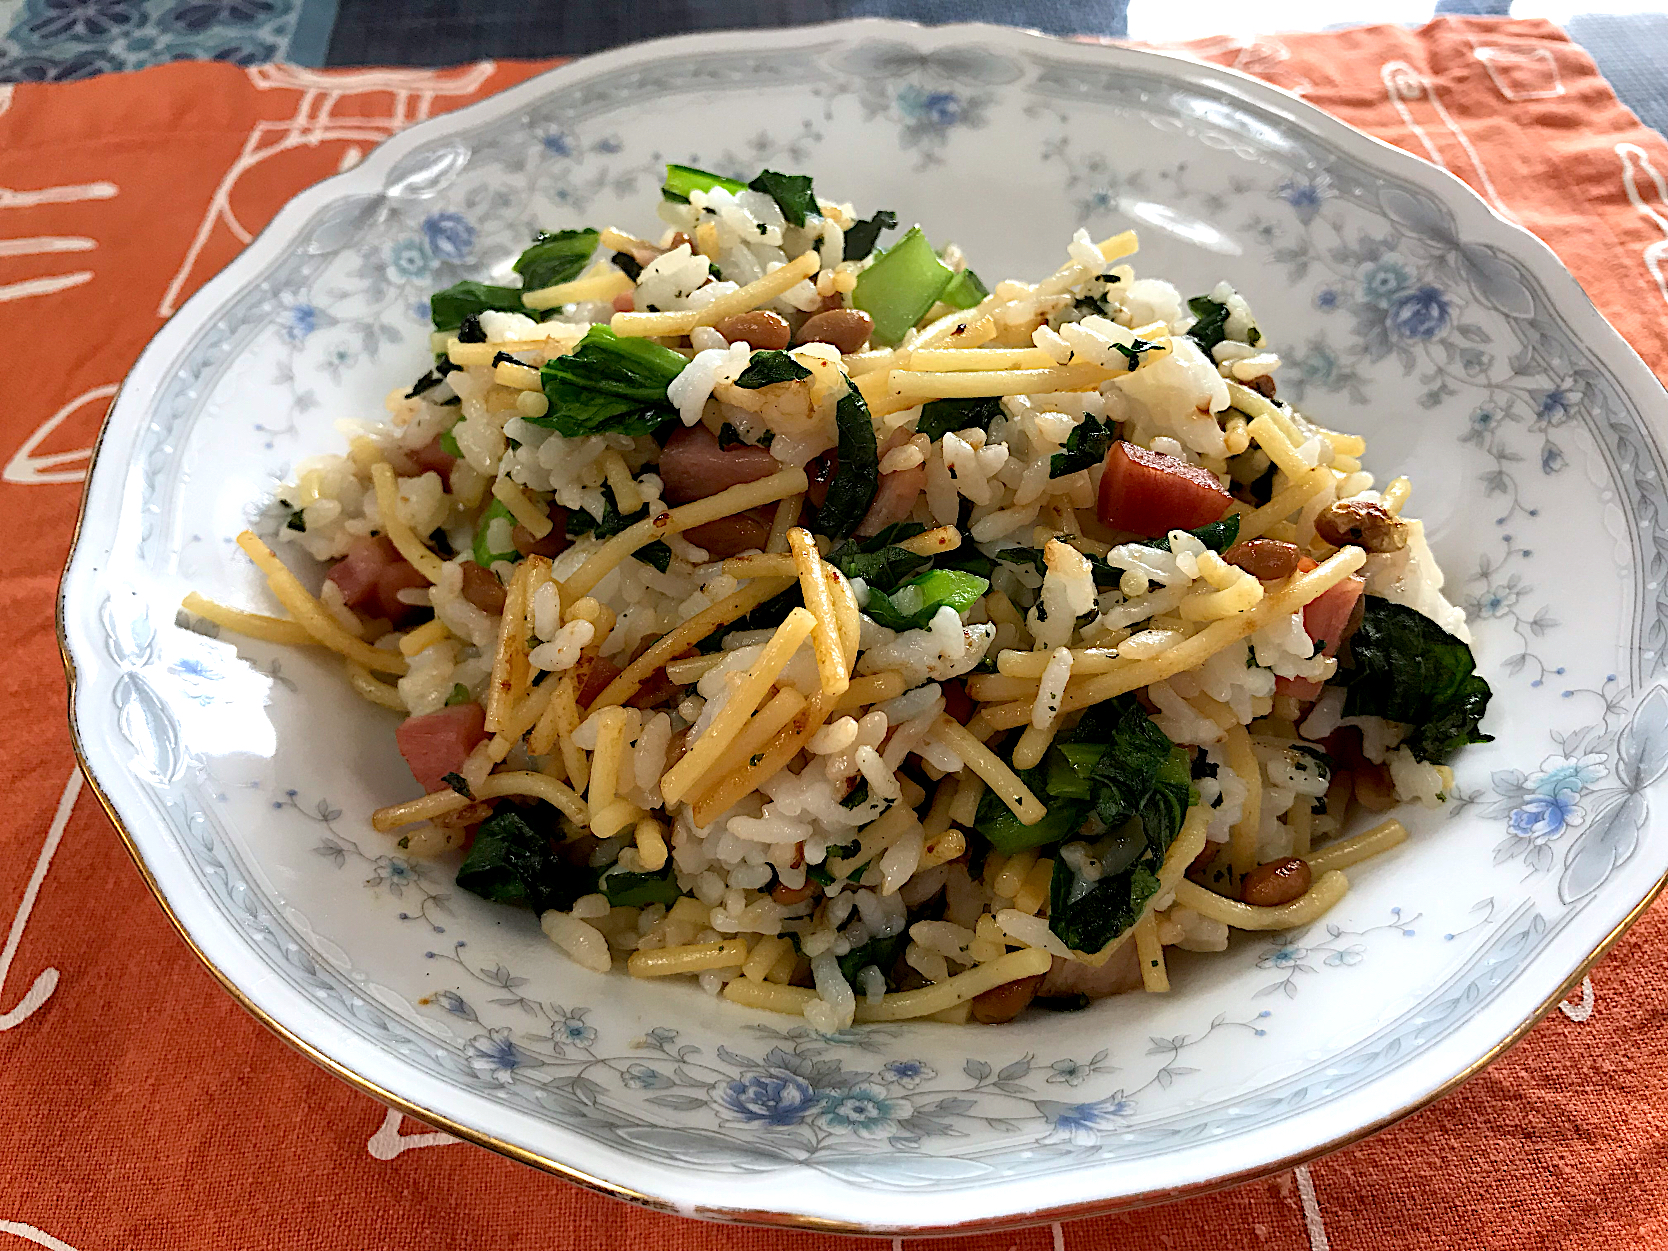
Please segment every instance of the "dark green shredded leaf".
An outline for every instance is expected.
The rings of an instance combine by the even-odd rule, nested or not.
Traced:
[[[599,521],[583,508],[570,509],[567,514],[566,533],[569,538],[584,534],[591,534],[600,539],[611,538],[647,516],[647,503],[630,515],[620,513],[611,487],[605,483],[601,488],[603,499],[603,516]],[[664,544],[657,541],[657,545],[665,548]]]
[[[480,323],[479,314],[471,312],[465,316],[457,330],[457,336],[459,343],[483,343],[487,341],[486,333]]]
[[[1230,314],[1228,306],[1202,295],[1188,299],[1187,305],[1197,320],[1187,333],[1207,355],[1226,338],[1225,324]]]
[[[1237,541],[1241,517],[1237,514],[1233,514],[1189,532],[1209,549],[1218,553],[1224,552]],[[1167,535],[1141,540],[1142,545],[1165,551],[1170,551],[1170,541]]]
[[[839,801],[841,806],[850,809],[864,804],[868,801],[869,793],[869,786],[866,778],[861,778],[858,782],[846,796]]]
[[[722,423],[718,436],[718,442],[721,450],[727,450],[739,446],[747,446],[746,441],[742,439],[735,426],[727,421]]]
[[[1053,454],[1050,459],[1050,479],[1057,478],[1100,465],[1117,436],[1116,423],[1086,414],[1083,419],[1071,432],[1062,452]]]
[[[868,586],[889,591],[906,577],[932,562],[932,557],[919,555],[899,546],[903,541],[925,531],[921,523],[901,522],[885,528],[877,535],[867,538],[849,540],[829,556],[829,560],[849,578],[862,578]]]
[[[473,697],[468,687],[460,683],[454,685],[446,701],[446,706],[452,706],[472,702]]]
[[[663,573],[668,570],[673,553],[668,545],[661,541],[657,540],[635,551],[632,556],[640,562],[650,565]]]
[[[457,886],[496,903],[528,905],[540,914],[551,909],[568,911],[581,896],[596,892],[597,871],[565,862],[553,851],[550,835],[537,830],[515,811],[498,812],[479,826],[469,853],[457,872]]]
[[[757,389],[784,382],[798,381],[810,377],[812,371],[798,363],[787,351],[771,350],[754,352],[748,365],[736,380],[734,385],[743,389]]]
[[[593,325],[573,352],[547,361],[541,369],[542,385],[550,407],[544,416],[526,419],[572,438],[602,432],[648,435],[677,416],[667,397],[667,388],[688,362],[678,353],[642,338],[620,338],[603,325]]]
[[[551,233],[539,230],[530,246],[524,250],[513,265],[514,271],[522,276],[523,290],[532,291],[570,281],[579,276],[596,248],[599,234],[595,229],[577,229]]]
[[[290,512],[285,524],[285,529],[305,533],[306,525],[304,511],[300,509],[295,509]]]
[[[493,286],[470,280],[457,283],[430,296],[431,316],[435,330],[450,330],[462,327],[467,319],[486,311],[524,312],[521,289]],[[484,334],[478,339],[467,338],[460,332],[457,338],[465,342],[486,342]]]
[[[630,253],[616,251],[610,258],[610,262],[633,282],[637,282],[641,275],[643,267]]]
[[[872,503],[879,484],[878,451],[871,418],[867,406],[860,393],[851,387],[838,403],[836,411],[839,466],[817,518],[817,531],[834,538],[845,538],[855,530]]]
[[[883,230],[895,229],[898,223],[897,215],[889,210],[879,210],[871,218],[860,220],[844,232],[843,261],[860,261],[867,258],[873,251]]]
[[[406,399],[415,398],[437,387],[444,381],[444,375],[453,370],[442,370],[438,368],[427,372],[419,378],[405,395]],[[449,359],[446,364],[450,364]]]
[[[1475,662],[1470,647],[1421,613],[1376,596],[1366,596],[1362,623],[1347,642],[1351,668],[1341,669],[1332,683],[1347,687],[1344,716],[1377,716],[1413,727],[1404,743],[1418,760],[1440,764],[1466,744],[1493,741],[1478,729],[1492,695],[1488,682],[1474,672]]]
[[[927,435],[930,440],[938,441],[946,434],[974,428],[987,431],[994,420],[1003,414],[1000,397],[980,397],[968,399],[943,399],[931,401],[924,405],[916,428],[918,433]]]
[[[1060,996],[1038,996],[1032,1000],[1032,1006],[1045,1011],[1058,1012],[1076,1012],[1086,1009],[1090,1002],[1088,995],[1081,993]]]
[[[662,871],[656,873],[619,871],[606,873],[599,879],[599,887],[612,906],[642,908],[657,904],[669,907],[682,895],[677,883],[673,864],[669,860]]]
[[[474,797],[466,779],[461,774],[454,772],[449,772],[442,775],[442,779],[454,792],[472,801]]]
[[[770,195],[776,202],[787,221],[796,226],[803,227],[808,216],[818,213],[812,178],[806,175],[789,175],[766,169],[748,184],[751,189]]]
[[[889,988],[892,980],[891,974],[903,947],[909,937],[906,930],[885,938],[875,938],[838,959],[838,966],[843,977],[853,988],[861,993],[864,989],[859,982],[859,975],[864,968],[870,965],[877,966],[887,981]]]

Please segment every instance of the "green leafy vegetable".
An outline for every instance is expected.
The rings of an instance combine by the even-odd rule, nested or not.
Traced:
[[[473,697],[468,687],[463,684],[459,683],[454,685],[445,702],[447,707],[472,702]]]
[[[924,527],[918,523],[903,522],[887,528],[872,538],[851,540],[829,555],[829,560],[849,578],[861,578],[872,588],[889,591],[906,577],[932,562],[932,558],[912,552],[897,544],[924,531]]]
[[[1237,513],[1187,532],[1199,539],[1208,549],[1218,553],[1225,551],[1237,541],[1241,518]],[[1165,551],[1170,551],[1170,539],[1167,535],[1141,540],[1142,545]]]
[[[674,164],[668,164],[665,181],[662,187],[662,194],[665,199],[678,202],[687,202],[692,190],[709,191],[720,186],[734,195],[746,189],[745,183],[693,167]]]
[[[491,523],[497,519],[508,520],[512,529],[515,523],[513,516],[501,502],[494,498],[479,518],[472,545],[472,559],[484,569],[490,569],[495,562],[502,561],[516,562],[522,558],[512,545],[506,550],[493,550],[490,539]]]
[[[1476,674],[1473,654],[1466,644],[1417,611],[1376,596],[1366,596],[1363,619],[1348,644],[1352,668],[1340,670],[1333,683],[1347,686],[1344,717],[1372,715],[1413,726],[1404,743],[1421,762],[1441,763],[1466,744],[1492,741],[1492,736],[1478,732],[1492,694],[1488,682]]]
[[[304,511],[300,509],[293,509],[290,513],[285,523],[285,528],[294,531],[305,533],[306,529],[306,524]]]
[[[989,791],[981,800],[974,827],[998,850],[1008,852],[1065,841],[1081,833],[1092,815],[1095,829],[1107,831],[1091,846],[1102,872],[1095,881],[1080,880],[1058,856],[1051,888],[1050,928],[1076,951],[1097,952],[1136,920],[1157,886],[1157,871],[1195,799],[1188,756],[1153,723],[1132,694],[1092,707],[1072,730],[1051,748],[1042,766],[1022,773],[1022,781],[1049,806],[1042,820],[1027,828]]]
[[[633,553],[633,557],[643,563],[650,565],[663,573],[668,570],[673,554],[668,545],[661,541],[657,540],[638,549]]]
[[[885,938],[876,938],[838,958],[838,964],[841,974],[850,985],[861,993],[864,989],[858,981],[861,970],[870,965],[877,966],[890,985],[892,970],[904,945],[908,940],[907,930]]]
[[[493,902],[528,905],[540,914],[551,909],[568,911],[579,898],[596,890],[596,871],[565,862],[554,853],[549,836],[536,830],[516,812],[502,812],[482,823],[455,880],[458,886]]]
[[[764,350],[753,353],[748,365],[735,381],[736,386],[743,389],[758,389],[778,383],[797,381],[811,377],[811,370],[798,363],[787,351],[773,350]]]
[[[1115,422],[1101,419],[1086,414],[1083,419],[1071,432],[1062,452],[1053,454],[1050,459],[1050,479],[1057,478],[1099,465],[1117,436]]]
[[[956,274],[940,294],[939,299],[957,309],[972,308],[989,295],[989,290],[972,270],[964,268]]]
[[[1158,878],[1152,865],[1143,861],[1122,872],[1103,877],[1090,884],[1079,879],[1063,861],[1057,858],[1054,865],[1050,894],[1050,928],[1071,949],[1088,953],[1098,952],[1137,921],[1146,904],[1157,891]]]
[[[1061,842],[1077,833],[1092,807],[1086,803],[1074,803],[1064,799],[1051,801],[1045,815],[1035,824],[1026,826],[993,791],[986,790],[981,796],[975,818],[975,828],[998,851],[1010,855],[1022,850]],[[1029,786],[1040,770],[1022,772],[1021,777]]]
[[[627,515],[620,512],[611,487],[605,483],[601,488],[603,499],[603,517],[599,520],[595,518],[585,509],[577,508],[568,511],[565,533],[571,538],[582,534],[591,534],[600,539],[611,538],[647,516],[647,504],[643,505],[634,513]]]
[[[905,582],[890,593],[871,588],[865,612],[876,622],[893,630],[925,629],[939,610],[947,605],[959,613],[967,611],[988,590],[989,582],[985,578],[959,570],[934,569]]]
[[[818,531],[835,538],[845,538],[855,530],[872,503],[879,484],[879,466],[878,449],[868,408],[860,393],[852,387],[838,402],[836,413],[838,436],[837,454],[839,466],[817,518]]]
[[[895,345],[931,309],[954,276],[933,250],[919,226],[914,226],[895,244],[880,255],[871,266],[860,274],[850,298],[852,306],[869,313],[874,322],[873,341],[888,346]]]
[[[860,220],[844,232],[843,260],[855,262],[865,259],[872,253],[882,231],[896,228],[898,219],[895,213],[889,210],[879,210],[871,218]]]
[[[795,226],[804,227],[807,216],[818,214],[818,207],[812,188],[813,181],[810,176],[784,174],[766,169],[748,184],[751,189],[769,195],[774,199],[787,221]]]
[[[453,791],[469,800],[473,801],[474,797],[466,779],[460,774],[456,772],[449,772],[442,775],[442,779]]]
[[[988,431],[991,423],[1002,414],[1000,397],[980,397],[967,399],[938,399],[925,404],[917,424],[917,432],[925,434],[933,441],[940,440],[944,434],[975,428]]]
[[[673,866],[670,860],[661,872],[608,872],[600,877],[599,887],[612,906],[643,908],[657,903],[669,907],[681,896],[676,880]]]
[[[436,330],[451,330],[461,327],[466,318],[488,311],[524,312],[521,289],[516,288],[493,286],[471,280],[461,281],[430,296],[431,317]]]
[[[540,373],[549,408],[544,416],[526,419],[572,438],[600,432],[649,434],[677,416],[667,397],[667,388],[688,362],[678,353],[643,338],[622,338],[603,325],[593,325],[573,352],[546,361]]]
[[[570,281],[579,276],[596,248],[599,234],[596,230],[582,229],[548,233],[541,230],[536,234],[532,245],[522,252],[512,267],[522,277],[524,290],[531,291]]]
[[[1187,333],[1207,355],[1226,338],[1225,324],[1230,314],[1228,306],[1207,296],[1196,296],[1187,301],[1188,308],[1198,320]]]

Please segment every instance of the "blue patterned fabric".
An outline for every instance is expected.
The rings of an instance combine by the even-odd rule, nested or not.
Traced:
[[[692,31],[782,26],[872,15],[927,22],[986,21],[1064,35],[1124,36],[1128,31],[1128,0],[614,0],[600,4],[484,0],[465,6],[450,0],[0,0],[0,82],[64,81],[184,59],[220,60],[246,66],[275,60],[304,65],[441,65],[485,59],[581,55],[630,42]],[[1647,124],[1668,134],[1668,14],[1597,14],[1572,17],[1567,30],[1590,53],[1621,99]],[[1512,0],[1433,0],[1432,14],[1509,16]],[[1283,25],[1277,6],[1266,15],[1269,30]],[[1357,12],[1355,20],[1372,21],[1372,12]],[[1133,0],[1138,4],[1166,3],[1170,0]]]
[[[178,60],[219,60],[245,65],[296,58],[298,36],[311,36],[315,64],[322,60],[324,45],[316,20],[327,6],[309,0],[0,0],[0,21],[6,31],[0,38],[0,81],[23,82],[65,81]]]

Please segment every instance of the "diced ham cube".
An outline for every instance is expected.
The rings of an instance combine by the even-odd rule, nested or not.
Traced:
[[[878,488],[869,508],[856,529],[856,534],[861,537],[874,536],[890,525],[908,518],[918,497],[925,488],[926,472],[923,465],[880,475]]]
[[[407,718],[396,731],[397,743],[415,778],[427,793],[447,789],[444,774],[458,771],[475,747],[488,737],[484,728],[485,710],[479,703],[470,702],[445,708],[435,712]]]
[[[400,590],[428,587],[427,579],[404,559],[386,534],[356,540],[345,557],[336,563],[327,575],[327,580],[334,582],[349,607],[369,617],[380,617],[398,625],[420,610],[422,606],[406,604],[399,599]]]
[[[435,471],[450,490],[450,473],[458,458],[442,449],[439,435],[427,444],[410,454],[417,473]]]
[[[1358,601],[1364,592],[1365,580],[1357,575],[1350,575],[1306,605],[1303,610],[1304,627],[1312,641],[1322,644],[1320,651],[1323,656],[1333,656],[1344,639]]]
[[[1351,630],[1352,618],[1365,588],[1365,580],[1357,575],[1350,575],[1305,606],[1303,610],[1304,627],[1312,642],[1320,643],[1319,655],[1332,657]],[[1290,679],[1276,678],[1275,695],[1290,695],[1302,701],[1315,700],[1321,693],[1322,685],[1310,679]],[[1300,570],[1306,572],[1317,563],[1306,557],[1300,562]]]
[[[599,655],[583,653],[574,669],[576,684],[576,701],[582,710],[598,697],[602,692],[622,671],[620,667],[610,660]]]
[[[1212,472],[1166,454],[1152,452],[1125,441],[1117,441],[1108,451],[1099,493],[1098,516],[1109,527],[1146,536],[1161,536],[1174,529],[1191,530],[1221,519],[1232,500],[1229,493]]]
[[[702,424],[689,427],[680,427],[668,439],[661,453],[659,468],[665,500],[674,504],[705,498],[734,486],[764,478],[779,471],[782,467],[766,448],[742,444],[721,448],[715,435]]]

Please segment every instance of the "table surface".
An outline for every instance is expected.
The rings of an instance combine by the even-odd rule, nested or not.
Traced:
[[[399,1248],[518,1246],[856,1251],[883,1243],[695,1225],[598,1197],[405,1120],[287,1051],[217,987],[167,925],[72,766],[51,620],[53,592],[74,522],[81,474],[104,402],[156,327],[173,278],[193,290],[242,246],[212,212],[213,195],[259,127],[298,127],[315,138],[249,175],[238,189],[243,225],[255,230],[299,188],[363,154],[308,124],[304,76],[199,64],[108,78],[98,72],[183,57],[352,63],[350,32],[371,59],[395,60],[413,5],[343,0],[323,15],[307,0],[0,0],[0,79],[89,78],[37,90],[0,88],[0,316],[24,383],[0,414],[0,498],[12,523],[0,565],[0,686],[13,716],[0,719],[0,784],[9,799],[0,856],[0,1247]],[[1667,901],[1652,909],[1568,1001],[1497,1065],[1418,1116],[1324,1161],[1226,1192],[1143,1212],[937,1244],[945,1251],[1191,1251],[1668,1246],[1668,1202],[1659,1161],[1668,1123]],[[1194,54],[1260,71],[1355,124],[1475,179],[1486,162],[1512,211],[1550,244],[1661,377],[1668,377],[1668,290],[1660,271],[1668,219],[1650,188],[1628,181],[1629,160],[1668,172],[1668,146],[1620,110],[1585,56],[1542,22],[1487,27],[1558,74],[1558,89],[1511,96],[1485,72],[1463,23],[1251,39],[1252,30],[1326,22],[1321,3],[1255,9],[1135,0],[1128,9],[1063,0],[1026,9],[1030,24],[1167,41],[1223,30],[1236,36],[1193,45]],[[1445,133],[1422,145],[1376,88],[1378,68],[1391,59],[1410,63],[1454,108]],[[698,25],[700,8],[663,2],[551,20],[552,39],[602,39]],[[1572,32],[1603,28],[1645,58],[1658,14],[1561,15]],[[539,67],[510,61],[467,71],[472,86],[424,104],[438,112],[511,84]],[[534,53],[529,44],[438,44],[422,50],[442,61]],[[1662,107],[1663,73],[1643,59],[1634,112]],[[533,11],[525,2],[496,25],[483,10],[478,34],[508,41]],[[767,15],[763,0],[733,0],[725,20]],[[832,16],[792,0],[769,15]],[[35,349],[45,325],[57,331],[50,358]],[[1411,5],[1384,17],[1424,19]]]
[[[1493,15],[1552,20],[1588,51],[1623,102],[1648,125],[1668,134],[1668,20],[1663,0],[1279,0],[1252,5],[1235,0],[888,0],[615,0],[591,5],[550,0],[361,0],[0,0],[0,81],[58,81],[189,58],[222,60],[245,65],[274,61],[310,66],[388,65],[437,66],[490,58],[575,56],[639,40],[699,30],[799,24],[880,15],[928,22],[987,21],[1066,35],[1092,35],[1164,43],[1215,35],[1328,30],[1365,22],[1416,25],[1436,15]]]

